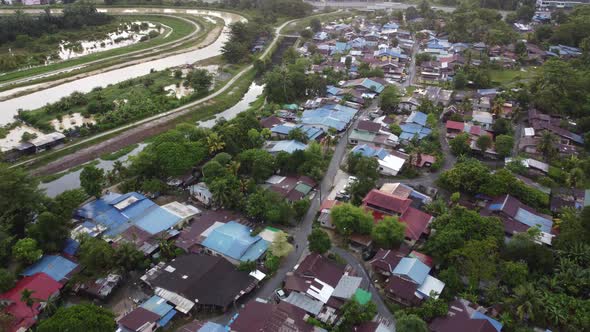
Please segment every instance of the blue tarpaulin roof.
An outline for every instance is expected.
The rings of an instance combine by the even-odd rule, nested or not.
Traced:
[[[169,305],[166,301],[166,300],[158,296],[155,295],[139,306],[154,313],[162,317],[164,316],[173,309],[173,306]]]
[[[474,312],[471,317],[473,319],[484,319],[489,321],[498,332],[499,332],[502,330],[503,324],[496,320],[486,315],[485,315],[478,311],[474,311]]]
[[[393,274],[398,275],[402,275],[407,277],[411,279],[417,284],[422,284],[430,272],[430,268],[419,260],[415,258],[404,257],[393,270]]]
[[[176,225],[181,219],[181,218],[160,207],[156,204],[139,193],[131,192],[123,195],[115,194],[107,194],[99,199],[86,204],[76,211],[76,215],[81,218],[94,220],[94,222],[98,223],[107,228],[103,235],[110,237],[114,237],[120,234],[133,225],[135,225],[140,228],[151,234],[155,234]],[[128,203],[124,204],[127,199]]]
[[[406,123],[399,126],[402,130],[402,134],[400,135],[400,139],[403,140],[411,140],[416,134],[418,137],[418,139],[422,139],[427,136],[431,133],[431,129],[415,123]]]
[[[333,104],[329,105],[325,105],[319,108],[304,111],[301,120],[302,124],[313,126],[314,125],[322,125],[333,128],[339,131],[343,130],[353,118],[357,111],[356,109],[338,104]]]
[[[251,229],[244,225],[238,223],[234,221],[231,221],[213,230],[203,242],[203,246],[229,257],[240,261],[255,260],[259,258],[264,253],[268,247],[268,242],[264,240],[259,236],[251,236]]]
[[[361,144],[363,145],[358,145],[354,147],[351,151],[351,153],[358,153],[365,157],[375,157],[381,160],[382,160],[387,156],[390,154],[385,150],[386,149],[373,147],[372,146],[365,144]]]
[[[29,276],[42,272],[48,275],[53,279],[58,282],[62,280],[75,269],[79,265],[63,257],[55,255],[45,255],[39,260],[37,262],[30,266],[22,272],[22,275]]]
[[[427,116],[425,113],[417,111],[413,111],[410,115],[405,122],[408,123],[413,123],[418,124],[422,126],[426,126]]]
[[[224,326],[213,322],[207,322],[197,331],[200,332],[225,332],[229,330],[224,327]]]
[[[80,244],[76,240],[69,238],[66,241],[63,251],[63,253],[68,254],[66,255],[74,256],[77,252],[79,248]]]
[[[267,148],[270,153],[274,153],[283,152],[292,153],[299,150],[306,150],[307,146],[307,145],[298,141],[294,140],[284,140],[280,141],[273,141],[269,148]]]
[[[170,310],[167,314],[158,321],[159,326],[165,327],[170,321],[176,315],[177,311],[175,310]]]

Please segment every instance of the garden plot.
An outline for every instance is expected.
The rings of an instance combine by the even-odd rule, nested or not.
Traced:
[[[86,124],[95,124],[96,122],[93,117],[86,118],[80,113],[74,113],[70,115],[66,115],[62,116],[61,121],[59,119],[55,119],[51,121],[51,126],[57,131],[62,132],[66,130],[72,129],[76,127],[81,127]]]

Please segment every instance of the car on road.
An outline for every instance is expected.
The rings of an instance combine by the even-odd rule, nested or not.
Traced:
[[[354,183],[358,181],[358,178],[354,176],[349,176],[348,179],[347,183],[347,187],[348,187]]]

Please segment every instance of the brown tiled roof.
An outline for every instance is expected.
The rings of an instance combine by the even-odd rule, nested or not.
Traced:
[[[407,210],[410,205],[412,201],[409,199],[401,199],[391,194],[385,193],[380,191],[376,189],[372,189],[366,196],[363,200],[363,204],[368,207],[375,207],[389,211],[392,211],[399,214],[403,214]]]
[[[278,304],[270,303],[263,303],[255,301],[249,301],[246,305],[239,313],[238,317],[231,325],[231,330],[238,332],[273,332],[277,331],[294,332],[309,332],[313,331],[313,326],[305,322],[306,313],[305,311],[289,303],[282,301]]]
[[[137,331],[145,324],[149,322],[153,323],[160,319],[159,315],[143,308],[139,307],[134,310],[119,320],[118,323],[122,326],[132,331]]]
[[[429,223],[432,218],[432,216],[426,213],[412,207],[409,207],[400,217],[400,221],[406,224],[405,236],[413,240],[418,240],[423,234],[427,233]]]
[[[345,272],[345,267],[338,264],[316,253],[312,253],[305,258],[294,272],[295,274],[303,277],[316,278],[328,284],[333,287],[336,287],[342,276]]]
[[[379,132],[381,125],[377,123],[369,121],[363,120],[362,120],[358,122],[357,128],[358,130],[362,130],[370,132],[375,133]]]
[[[410,303],[415,304],[419,303],[419,298],[415,295],[418,285],[411,281],[406,280],[397,276],[391,276],[386,286],[386,291]]]
[[[269,117],[261,119],[260,121],[260,125],[264,128],[266,128],[270,129],[275,126],[282,123],[283,121],[279,118],[275,116],[269,116]]]
[[[474,309],[466,307],[466,304],[459,300],[456,300],[450,303],[448,315],[444,317],[436,317],[429,326],[430,330],[434,332],[455,332],[459,331],[472,332],[497,332],[493,325],[486,319],[471,319],[471,313]]]

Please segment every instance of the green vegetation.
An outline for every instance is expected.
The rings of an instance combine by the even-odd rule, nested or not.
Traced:
[[[117,326],[113,312],[93,304],[79,304],[68,307],[60,307],[53,316],[40,322],[37,329],[40,332],[67,331],[111,331],[115,330]]]
[[[76,30],[76,35],[69,37],[65,36],[60,39],[44,37],[58,42],[64,40],[74,41],[79,40],[88,40],[97,39],[120,26],[128,24],[135,21],[150,22],[156,25],[164,27],[165,31],[158,36],[145,41],[127,46],[90,54],[68,60],[55,62],[47,65],[39,66],[17,71],[13,71],[5,74],[0,77],[0,82],[6,82],[74,66],[78,66],[90,62],[105,60],[98,63],[87,66],[82,70],[77,70],[69,72],[78,74],[83,71],[94,70],[123,61],[129,61],[130,53],[139,51],[166,43],[171,43],[187,36],[195,31],[195,26],[189,22],[191,21],[196,23],[202,27],[210,26],[205,21],[198,18],[188,16],[183,19],[165,16],[149,15],[118,16],[114,21],[96,31],[96,29]],[[50,76],[52,80],[64,77],[64,74]],[[46,46],[57,51],[57,45],[53,46]],[[208,29],[203,29],[205,31],[198,34],[200,37]],[[40,82],[45,80],[36,80],[33,82]],[[11,88],[19,85],[10,85]],[[118,60],[112,59],[118,57]]]
[[[155,72],[139,78],[132,79],[104,88],[96,88],[86,94],[75,92],[71,95],[63,98],[59,101],[36,110],[19,112],[19,118],[28,123],[43,130],[52,131],[50,121],[56,118],[60,120],[63,116],[80,112],[85,117],[95,119],[96,124],[89,123],[77,128],[66,129],[65,134],[77,132],[83,137],[103,131],[162,112],[178,107],[189,102],[200,98],[208,94],[212,79],[206,70],[196,69],[187,74],[186,80],[176,78],[170,70]],[[172,96],[163,88],[169,86],[178,87],[182,84],[191,88],[195,91],[177,100],[176,95]]]
[[[118,159],[128,154],[132,151],[138,147],[138,144],[133,144],[129,146],[128,146],[117,151],[112,153],[102,155],[100,158],[102,160],[109,161],[113,161]]]
[[[534,77],[536,73],[536,69],[532,67],[528,67],[523,70],[518,70],[514,69],[512,70],[508,69],[496,70],[491,70],[489,71],[491,83],[495,85],[505,86],[509,86],[519,82],[524,82],[528,81]]]

